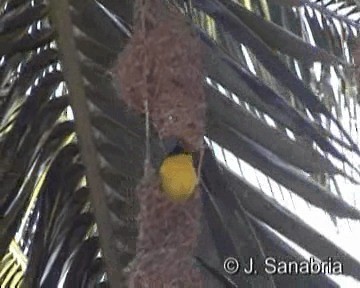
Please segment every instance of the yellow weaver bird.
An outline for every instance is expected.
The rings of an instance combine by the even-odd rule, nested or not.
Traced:
[[[171,153],[168,154],[161,164],[159,171],[161,182],[161,189],[169,198],[175,202],[182,202],[190,198],[193,194],[198,181],[196,172],[195,168],[193,164],[193,158],[191,153],[185,151],[181,145],[177,144]]]

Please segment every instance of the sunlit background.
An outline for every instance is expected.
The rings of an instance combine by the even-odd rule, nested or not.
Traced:
[[[305,222],[352,256],[360,262],[360,250],[359,246],[360,232],[360,225],[359,221],[344,219],[334,218],[322,210],[306,202],[294,193],[246,162],[235,157],[232,153],[221,147],[211,140],[206,139],[213,149],[218,160],[232,171],[272,198],[284,207],[291,213],[293,213],[299,217]],[[349,134],[357,145],[360,145],[358,128],[360,124],[359,116],[360,110],[360,106],[350,97],[346,98],[339,92],[340,81],[336,75],[333,68],[331,71],[331,82],[337,103],[341,103],[339,112],[334,109],[332,112],[340,121],[344,128]],[[352,205],[360,210],[360,186],[353,183],[343,176],[336,175],[335,180],[329,179],[329,190],[336,195],[340,196],[343,200]],[[246,103],[241,101],[238,96],[226,90],[220,85],[209,79],[206,80],[210,85],[217,88],[224,96],[232,100],[244,109],[252,113],[256,118],[256,109],[252,108]],[[350,287],[348,288],[360,287],[360,283],[350,276],[338,275],[329,275],[329,277],[343,287]],[[360,167],[360,160],[359,156],[344,149],[333,141],[334,146],[341,150],[352,162],[355,167]],[[343,169],[350,175],[359,181],[360,180],[356,173],[347,165],[331,157],[328,158],[338,167]],[[278,234],[280,237],[307,259],[315,257],[282,235]],[[324,121],[322,124],[336,136],[341,137],[339,130],[331,124]],[[250,58],[245,47],[242,47],[249,69],[252,73],[256,74]],[[313,68],[316,76],[319,81],[321,64],[315,63]],[[276,127],[275,123],[269,116],[263,117],[269,126]],[[294,139],[293,133],[288,130],[288,138]],[[310,42],[314,42],[311,36],[311,32],[309,29],[309,36]],[[297,77],[301,78],[300,72]]]

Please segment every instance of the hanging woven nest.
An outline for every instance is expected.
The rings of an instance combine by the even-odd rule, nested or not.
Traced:
[[[202,144],[205,126],[205,95],[203,87],[202,58],[201,45],[182,15],[169,10],[164,7],[161,0],[146,1],[138,0],[136,6],[134,32],[133,37],[118,61],[115,71],[119,79],[122,100],[134,111],[141,114],[148,113],[152,126],[157,131],[160,138],[178,138],[188,150],[198,151]],[[201,205],[200,196],[198,191],[189,199],[182,203],[175,203],[166,197],[161,190],[159,177],[154,171],[150,169],[135,191],[139,201],[140,209],[138,217],[138,225],[139,233],[136,245],[136,257],[127,270],[129,274],[129,288],[136,288],[151,287],[158,288],[169,287],[199,288],[203,287],[201,274],[193,264],[193,251],[197,244],[201,211]]]
[[[201,47],[199,41],[182,15],[172,12],[166,17],[161,12],[166,8],[161,5],[161,1],[157,0],[152,2],[143,24],[147,27],[142,27],[141,23],[137,23],[133,37],[123,53],[117,66],[116,71],[121,83],[121,97],[131,108],[141,113],[145,113],[144,99],[147,99],[150,118],[153,125],[161,138],[174,137],[180,139],[189,146],[191,150],[198,150],[201,146],[204,133],[205,105],[205,95],[203,86],[202,59]],[[160,21],[155,21],[158,17]]]
[[[202,278],[200,273],[194,266],[192,253],[197,244],[198,233],[200,228],[199,223],[201,212],[201,204],[199,193],[194,194],[197,195],[184,203],[174,203],[163,196],[158,179],[154,173],[153,176],[145,180],[137,187],[136,192],[140,205],[140,212],[138,216],[139,229],[139,233],[136,245],[137,254],[130,268],[129,288],[156,287],[187,287],[202,288]]]

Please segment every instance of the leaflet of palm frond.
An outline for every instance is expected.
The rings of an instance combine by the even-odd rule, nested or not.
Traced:
[[[312,204],[332,214],[342,218],[360,219],[360,211],[340,199],[325,188],[306,175],[303,171],[291,165],[278,157],[265,148],[238,132],[232,129],[225,124],[221,124],[216,125],[221,128],[217,133],[217,137],[214,137],[216,132],[214,128],[212,133],[214,140],[219,142],[225,149],[229,149],[232,142],[231,147],[236,155],[278,182]],[[219,136],[219,131],[221,131],[221,139]]]
[[[267,148],[273,153],[291,164],[308,172],[316,172],[326,171],[330,174],[339,173],[338,169],[334,167],[331,163],[315,151],[308,150],[296,142],[291,140],[282,132],[270,127],[256,118],[247,111],[219,94],[216,90],[209,88],[208,99],[210,103],[208,111],[208,131],[210,137],[216,137],[211,133],[218,131],[219,127],[227,126],[227,130],[232,129],[248,137],[257,143]],[[219,114],[218,110],[213,107],[221,107],[220,111],[227,111],[228,113]],[[229,146],[230,142],[227,146],[229,150],[236,154],[233,146]],[[308,163],[310,159],[314,159],[315,156],[317,163]],[[275,142],[280,147],[274,147]],[[218,141],[222,142],[220,135]],[[305,157],[308,160],[300,160]]]
[[[304,83],[295,76],[286,66],[257,35],[238,18],[222,4],[216,0],[209,2],[209,0],[195,0],[194,3],[196,7],[204,11],[210,15],[227,30],[242,43],[250,48],[264,66],[279,82],[290,90],[296,98],[297,98],[314,114],[322,114],[335,123],[335,124],[351,145],[355,152],[360,154],[360,150],[339,122],[324,105],[314,94],[310,89],[306,87]]]
[[[360,27],[358,20],[354,19],[352,19],[351,15],[348,16],[343,14],[341,10],[345,9],[345,13],[348,6],[342,9],[337,9],[339,8],[345,4],[345,2],[326,1],[328,2],[324,3],[324,1],[318,1],[310,2],[312,1],[303,0],[307,7],[308,7],[319,12],[323,15],[323,19],[330,22],[339,21],[345,25],[355,28],[358,30]],[[338,6],[337,8],[335,7]]]
[[[42,107],[38,112],[36,116],[33,115],[33,122],[29,123],[20,137],[16,136],[16,140],[12,137],[18,130],[12,130],[10,134],[6,135],[5,139],[3,144],[8,147],[7,152],[11,149],[14,154],[16,153],[16,158],[3,173],[6,173],[9,177],[3,177],[2,181],[5,189],[1,191],[3,195],[1,204],[6,206],[5,202],[10,203],[14,201],[14,197],[9,195],[12,198],[7,198],[7,194],[10,190],[15,189],[15,184],[19,189],[22,182],[17,182],[18,180],[23,178],[27,170],[37,159],[37,154],[42,145],[41,140],[46,142],[46,138],[43,138],[44,133],[51,131],[51,128],[58,118],[60,114],[68,104],[65,96],[60,98],[56,98],[51,100]],[[5,159],[10,159],[15,156],[10,153],[4,156]],[[13,140],[12,144],[16,147],[11,146],[11,140]],[[36,96],[33,97],[35,100]]]
[[[294,130],[298,135],[302,136],[306,135],[307,136],[314,141],[325,151],[331,153],[335,157],[342,161],[346,162],[350,165],[352,165],[346,157],[338,151],[324,135],[327,134],[324,128],[312,122],[293,107],[287,103],[285,99],[275,93],[272,89],[261,82],[258,78],[254,77],[238,66],[232,61],[228,57],[224,60],[235,70],[239,72],[250,88],[257,92],[265,103],[276,106],[282,116],[292,120]],[[263,97],[266,95],[268,97]]]
[[[37,113],[39,108],[47,102],[52,90],[56,88],[57,84],[61,81],[62,77],[57,73],[53,73],[48,75],[40,81],[38,85],[32,89],[31,97],[27,97],[24,103],[22,104],[20,112],[16,115],[16,119],[10,131],[8,132],[5,140],[2,144],[1,150],[4,158],[5,154],[9,157],[14,153],[20,139],[27,128],[32,119]]]
[[[211,60],[206,63],[206,67],[210,77],[225,85],[229,89],[236,90],[230,92],[237,92],[238,96],[244,99],[273,118],[299,135],[308,137],[312,140],[315,140],[319,147],[332,154],[337,158],[343,161],[347,161],[350,166],[352,166],[343,154],[336,149],[327,138],[329,133],[323,128],[316,124],[309,121],[305,116],[300,114],[297,110],[285,101],[281,96],[277,94],[267,86],[262,83],[256,78],[252,76],[243,69],[233,60],[216,46],[207,36],[200,32],[203,40],[209,49],[207,54]],[[227,73],[218,74],[214,69],[221,65],[222,71],[226,71]],[[237,78],[237,83],[228,78],[226,80],[224,75]],[[247,89],[251,89],[251,93],[247,93]],[[348,147],[345,143],[342,146]],[[239,82],[242,78],[243,82]],[[342,144],[341,140],[338,141]]]
[[[26,2],[15,9],[3,14],[0,21],[0,35],[28,25],[35,21],[40,19],[45,15],[47,11],[47,5],[43,2],[38,3]]]
[[[261,239],[263,240],[265,249],[267,251],[267,255],[270,255],[278,261],[284,261],[288,263],[291,261],[295,261],[296,263],[300,263],[302,261],[309,261],[292,248],[273,232],[263,223],[252,215],[248,214],[252,224]],[[275,280],[279,287],[304,287],[315,288],[320,287],[339,288],[341,287],[337,284],[327,276],[323,274],[313,274],[315,275],[307,274],[276,274],[275,272],[274,276]],[[323,260],[327,261],[327,257]],[[294,284],[289,284],[292,282]]]
[[[28,215],[24,215],[22,219],[22,221],[24,221],[24,217],[27,217],[24,224],[24,228],[22,230],[18,229],[19,236],[21,240],[20,239],[21,244],[20,248],[24,251],[23,249],[26,247],[30,247],[31,244],[33,240],[34,235],[32,232],[32,228],[36,226],[38,218],[32,216],[37,213],[38,209],[39,208],[33,206],[29,212]],[[21,222],[20,225],[22,224]]]
[[[114,229],[114,232],[117,236],[117,238],[123,246],[121,259],[118,260],[125,268],[135,255],[136,241],[135,241],[138,235],[137,217],[139,209],[139,205],[136,196],[132,193],[137,183],[134,178],[125,177],[120,175],[116,175],[112,173],[102,173],[108,185],[120,189],[117,194],[111,190],[115,190],[111,188],[108,189],[112,192],[107,194],[108,198],[108,206],[111,211],[120,210],[117,214],[110,212],[110,217],[112,221],[117,223],[117,225]],[[116,181],[120,182],[113,185],[112,184]],[[118,180],[114,177],[118,176]]]
[[[357,13],[357,5],[352,5],[345,3],[345,7],[341,8],[338,12],[343,16],[348,16],[348,17],[355,14],[352,13]]]
[[[250,184],[245,180],[235,175],[224,167],[222,177],[235,193],[235,198],[239,198],[247,211],[252,215],[283,235],[292,241],[305,249],[320,259],[325,259],[329,257],[335,258],[343,263],[344,270],[344,274],[352,276],[360,281],[360,263],[350,255],[307,224],[297,216],[293,214],[274,200],[258,189]],[[238,200],[234,199],[235,203]],[[282,218],[282,221],[277,220]]]
[[[201,175],[202,182],[201,183],[203,191],[202,196],[204,214],[218,250],[220,258],[232,256],[240,257],[241,265],[243,268],[248,258],[253,257],[259,263],[264,263],[265,259],[265,255],[262,248],[262,244],[258,239],[247,217],[243,208],[238,206],[233,200],[233,195],[227,190],[227,185],[223,180],[217,164],[211,151],[207,148],[204,153],[202,174]],[[274,283],[271,275],[263,274],[259,277],[253,278],[246,277],[246,275],[239,273],[236,277],[240,283],[233,279],[235,283],[242,287],[246,282],[249,287],[276,287]],[[233,229],[229,230],[221,227],[239,227],[239,229]],[[222,234],[218,232],[225,230]],[[236,243],[236,246],[234,247],[232,243]],[[215,220],[218,223],[215,227]],[[226,243],[223,239],[227,239]]]
[[[24,283],[26,283],[27,287],[33,287],[32,284],[39,283],[41,272],[45,264],[43,261],[48,258],[50,252],[48,249],[50,239],[49,230],[53,227],[48,227],[48,221],[52,219],[52,213],[57,208],[56,201],[60,195],[61,197],[59,189],[63,188],[63,187],[66,182],[65,173],[67,169],[75,160],[79,152],[77,145],[73,144],[68,144],[57,154],[50,167],[46,175],[44,182],[39,191],[39,197],[36,203],[36,208],[41,216],[37,223],[32,244],[29,251],[29,261],[34,264],[27,267]],[[37,213],[32,215],[32,217],[37,217]],[[68,193],[72,193],[72,191],[64,191]]]
[[[55,34],[54,30],[50,27],[45,27],[37,31],[30,34],[28,31],[33,24],[28,26],[28,27],[9,32],[5,34],[0,35],[0,55],[9,54],[7,55],[12,55],[16,53],[26,52],[29,50],[37,48],[49,42],[54,38]]]
[[[32,51],[26,53],[26,57],[21,63],[19,70],[16,74],[17,85],[16,89],[18,89],[21,91],[26,90],[30,85],[37,77],[41,77],[41,75],[46,69],[49,69],[52,64],[56,64],[59,60],[58,57],[58,53],[55,49],[51,48],[47,45],[38,48],[41,50],[36,52]],[[13,68],[17,68],[14,65]]]
[[[30,247],[31,251],[30,255],[31,263],[37,263],[36,267],[28,267],[28,277],[26,281],[31,280],[32,276],[37,274],[39,276],[36,281],[40,280],[39,275],[42,275],[41,283],[42,282],[50,281],[50,283],[57,283],[57,279],[64,263],[67,258],[81,241],[88,231],[93,222],[92,214],[82,214],[78,213],[75,217],[70,218],[66,214],[67,222],[62,230],[58,229],[58,235],[51,233],[53,228],[59,228],[53,225],[57,223],[51,220],[49,224],[43,222],[42,218],[40,217],[36,227],[35,237],[33,243],[38,247]],[[38,206],[40,208],[39,212],[42,217],[43,213],[50,213],[51,217],[50,220],[59,216],[58,211],[55,211],[61,209],[62,204],[58,197],[48,198],[51,194],[46,192],[40,195],[39,203],[43,203]],[[64,192],[71,193],[75,187],[63,187],[64,191],[58,191],[58,196]],[[36,249],[41,247],[41,252]],[[37,243],[42,243],[39,247]],[[65,176],[69,179],[69,175]],[[51,193],[55,192],[51,189]]]
[[[108,167],[101,169],[101,174],[108,187],[107,191],[108,201],[108,206],[111,211],[119,211],[117,214],[111,213],[111,219],[117,223],[117,227],[114,228],[114,232],[124,247],[120,261],[125,268],[136,254],[136,240],[138,233],[136,216],[138,215],[139,208],[139,204],[133,191],[142,175],[134,175],[124,166],[120,172]]]
[[[64,204],[60,211],[58,211],[58,215],[56,219],[55,218],[51,224],[54,226],[49,229],[49,245],[50,249],[54,249],[58,243],[58,239],[67,228],[71,219],[75,219],[81,212],[84,208],[86,204],[89,200],[89,191],[87,187],[82,187],[75,191],[65,199]]]
[[[96,284],[100,283],[105,273],[105,267],[104,262],[102,258],[98,257],[90,263],[89,269],[86,271],[86,275],[84,277],[83,284],[82,288],[91,287],[96,287]],[[74,286],[70,286],[69,288],[73,287]]]
[[[33,170],[32,175],[36,175],[40,165],[45,161],[46,161],[51,153],[54,153],[62,143],[66,137],[72,133],[72,123],[68,126],[69,123],[65,122],[56,126],[47,138],[44,138],[39,141],[39,150],[34,153],[32,150],[33,147],[26,146],[26,144],[22,147],[30,149],[26,152],[22,152],[24,159],[18,158],[17,157],[17,161],[23,161],[26,159],[33,161],[36,165]],[[15,165],[17,167],[11,167],[15,164],[10,165],[9,163],[7,167],[2,167],[4,173],[2,181],[1,179],[2,187],[2,192],[6,195],[11,192],[14,187],[11,183],[15,184],[21,176],[27,168],[31,166],[30,162],[26,163],[22,162],[25,164],[21,166]],[[25,194],[29,192],[25,192],[25,188],[18,193],[12,195],[12,201],[21,201],[18,196],[25,193]],[[9,208],[15,205],[11,205],[7,209],[6,206],[2,207],[4,216],[9,213],[10,213]],[[15,169],[18,173],[11,172]],[[31,187],[28,184],[27,183],[25,187]],[[39,158],[34,155],[38,154]],[[17,183],[17,185],[21,185],[21,183]],[[21,186],[17,186],[18,189]],[[4,200],[6,197],[4,195]]]
[[[3,60],[0,65],[0,81],[1,85],[0,85],[2,90],[6,88],[5,87],[6,83],[8,83],[10,78],[11,78],[11,73],[13,73],[15,69],[15,67],[19,67],[17,66],[24,61],[24,58],[22,54],[16,54],[14,55],[2,55]],[[2,92],[1,96],[3,97],[7,95]]]
[[[84,166],[80,164],[76,163],[77,164],[72,164],[66,169],[64,177],[67,181],[58,188],[59,193],[51,200],[57,204],[52,206],[52,215],[49,217],[47,222],[48,228],[47,234],[45,236],[47,241],[52,244],[48,244],[51,249],[51,245],[56,245],[56,243],[62,235],[62,231],[66,231],[68,225],[70,220],[70,214],[65,214],[63,218],[59,218],[59,215],[65,211],[67,207],[64,206],[71,200],[75,199],[70,197],[78,192],[77,188],[84,176]],[[80,207],[85,205],[87,201],[83,202],[87,198],[83,198],[80,203],[72,202],[71,208],[80,213],[81,212]],[[60,227],[56,226],[58,223]]]
[[[301,0],[271,0],[270,3],[273,2],[279,5],[283,6],[298,7],[303,5],[303,1]]]
[[[341,31],[344,29],[341,26],[340,30],[340,32],[334,22],[337,20],[332,19],[328,19],[325,17],[323,17],[322,21],[323,27],[327,27],[326,32],[327,36],[329,40],[329,45],[334,55],[343,55],[344,53],[344,48],[343,44],[344,40],[343,35],[345,32]]]
[[[118,84],[112,82],[114,74],[105,67],[103,62],[99,63],[83,57],[82,63],[80,63],[81,71],[84,75],[85,84],[91,86],[95,90],[100,92],[104,91],[105,92],[107,91],[113,93],[119,89]],[[97,79],[99,85],[95,85],[92,81],[93,79]],[[110,59],[114,62],[116,60]]]
[[[256,94],[260,96],[264,104],[270,104],[276,109],[281,116],[281,123],[290,128],[299,135],[309,135],[309,138],[313,139],[322,149],[332,154],[337,158],[348,163],[351,165],[344,155],[339,152],[326,138],[323,134],[326,134],[325,130],[321,127],[309,121],[306,117],[302,115],[294,108],[267,86],[241,68],[238,64],[226,55],[221,60],[231,68],[238,76],[242,78],[245,82]],[[212,48],[215,49],[214,44]]]
[[[81,34],[75,31],[76,39],[77,37],[88,39],[107,47],[106,49],[114,52],[118,54],[124,47],[127,42],[127,36],[123,33],[119,33],[119,30],[115,27],[113,23],[109,17],[101,11],[95,1],[91,0],[86,0],[84,1],[71,1],[71,6],[73,7],[72,16],[72,21],[77,30],[81,31]],[[97,56],[96,58],[89,58],[93,61],[104,61]],[[94,23],[94,25],[89,25],[89,23]]]
[[[7,253],[1,260],[0,265],[1,270],[0,270],[2,273],[0,274],[5,274],[11,267],[13,265],[17,262],[16,261],[11,253]]]
[[[102,156],[111,166],[117,170],[121,170],[125,167],[128,167],[125,169],[131,169],[135,176],[142,175],[143,169],[143,167],[136,165],[141,162],[141,160],[139,161],[141,155],[139,155],[139,159],[130,159],[126,157],[127,153],[127,151],[121,151],[121,147],[109,144],[103,144],[98,146],[99,151]]]
[[[62,148],[53,161],[47,173],[43,184],[39,193],[40,197],[45,197],[47,206],[46,206],[41,209],[52,209],[40,212],[46,214],[46,224],[53,224],[56,219],[57,213],[59,213],[63,207],[61,206],[66,199],[71,197],[73,190],[75,190],[84,173],[84,167],[80,164],[74,163],[78,155],[78,148],[75,144],[71,143]],[[46,241],[50,237],[53,227],[49,225],[47,232],[42,236]],[[53,191],[57,191],[59,193],[54,193]]]
[[[12,121],[15,123],[19,122],[18,117],[22,122],[18,123],[16,127],[23,127],[26,120],[20,117],[29,117],[25,112],[29,113],[35,110],[28,107],[28,102],[32,102],[36,103],[37,107],[44,104],[42,103],[47,100],[54,92],[58,85],[62,80],[62,75],[58,72],[54,72],[52,73],[48,73],[43,77],[40,78],[40,80],[35,77],[31,80],[35,81],[30,83],[26,88],[30,90],[29,96],[35,96],[31,98],[38,98],[35,100],[29,100],[27,96],[24,97],[25,91],[14,89],[13,94],[11,96],[13,101],[10,103],[9,107],[5,107],[5,112],[3,117],[3,121],[4,125],[10,124]],[[37,85],[33,84],[37,82]]]
[[[215,206],[211,198],[210,192],[203,188],[203,195],[202,193],[203,213],[205,219],[206,219],[210,232],[209,236],[213,240],[215,248],[216,253],[221,262],[226,258],[235,255],[239,257],[240,263],[243,266],[246,262],[245,258],[241,252],[239,246],[237,242],[234,242],[238,239],[234,239],[230,235],[230,231],[226,228],[227,226],[224,220],[220,215],[219,208]],[[242,273],[240,273],[228,278],[235,283],[239,287],[246,285],[246,287],[252,287],[252,285],[249,278],[244,276]],[[223,267],[223,263],[221,263],[218,270],[222,271]],[[203,255],[199,255],[200,257]]]
[[[76,287],[82,288],[89,287],[94,287],[88,285],[88,279],[94,275],[88,275],[88,272],[96,257],[99,250],[99,245],[97,237],[91,237],[82,242],[77,250],[72,253],[63,266],[62,271],[67,271],[66,275],[61,275],[59,279],[64,279],[63,287],[67,288]]]
[[[22,272],[21,267],[17,260],[16,259],[11,253],[9,253],[7,258],[6,256],[1,260],[0,265],[0,282],[3,287],[16,287],[16,283],[22,278]]]
[[[106,182],[110,189],[114,189],[117,187],[123,187],[123,189],[127,189],[132,190],[131,188],[136,187],[139,178],[136,178],[131,172],[127,171],[126,167],[120,171],[113,170],[111,167],[101,168],[101,174]],[[127,202],[127,195],[122,193],[115,195],[115,194],[110,196],[110,201],[113,202],[108,205],[119,205],[121,206],[116,206],[122,210],[124,208],[120,204],[115,202],[123,202],[122,205],[127,205],[126,200]]]
[[[101,4],[104,8],[112,13],[123,20],[123,22],[129,24],[127,25],[131,25],[133,21],[133,16],[134,12],[133,5],[134,1],[132,0],[119,1],[105,0],[97,0],[99,1],[95,1],[97,5]]]
[[[337,168],[327,159],[317,151],[304,146],[297,141],[291,141],[285,133],[264,123],[250,113],[245,109],[223,96],[215,89],[209,87],[207,90],[208,112],[208,131],[210,138],[217,137],[211,134],[219,128],[215,125],[226,125],[246,136],[266,148],[273,153],[290,164],[295,166],[309,173],[322,173],[325,171],[331,175],[339,174],[347,178],[354,183],[359,182],[343,171]],[[228,149],[234,153],[234,148],[231,146],[236,144],[228,143]],[[219,143],[223,141],[220,136]]]
[[[205,54],[208,61],[205,62],[205,66],[209,78],[224,86],[228,91],[245,100],[249,104],[255,107],[259,110],[268,115],[273,119],[280,123],[284,124],[284,126],[288,125],[289,129],[294,130],[291,119],[287,125],[286,122],[287,118],[284,119],[280,112],[278,114],[276,107],[271,105],[266,105],[260,97],[254,91],[250,89],[246,83],[222,58],[226,58],[224,52],[215,46],[203,32],[199,32],[205,44]]]
[[[111,131],[108,127],[118,130],[120,134],[117,135],[128,135],[132,138],[134,137],[139,139],[144,137],[144,122],[139,120],[139,118],[122,103],[118,98],[120,87],[115,87],[114,81],[110,78],[104,77],[104,73],[102,74],[88,66],[83,65],[82,71],[85,82],[85,89],[87,97],[91,104],[90,108],[92,111],[91,119],[100,131]],[[131,130],[126,128],[128,125],[131,126]],[[112,135],[115,133],[106,133],[106,135]],[[126,141],[126,137],[121,141]],[[123,130],[121,134],[119,129]],[[143,139],[141,143],[145,143]],[[94,119],[99,119],[95,121]]]
[[[99,66],[103,68],[108,70],[112,67],[114,62],[118,55],[115,51],[109,49],[104,45],[102,43],[95,40],[84,35],[79,35],[76,39],[76,43],[80,50],[84,59],[84,65],[88,64],[88,66]],[[101,59],[96,55],[101,55]],[[89,60],[87,64],[85,60]]]
[[[118,14],[113,13],[113,11],[110,11],[108,8],[98,1],[95,0],[96,5],[108,16],[117,28],[118,28],[129,37],[131,37],[132,31],[133,30],[131,26],[130,28],[130,23],[132,23],[133,19],[129,20],[131,21],[126,22],[123,17],[122,17]],[[129,15],[126,15],[126,18],[129,19]]]
[[[11,107],[21,101],[26,97],[26,90],[35,82],[37,78],[42,78],[44,72],[47,74],[45,78],[40,81],[42,82],[49,82],[53,81],[56,86],[57,82],[56,75],[59,76],[57,72],[53,72],[50,76],[49,73],[45,71],[51,67],[55,62],[56,60],[54,53],[49,49],[47,49],[38,54],[31,54],[31,55],[26,62],[22,62],[20,66],[15,65],[8,73],[11,75],[3,80],[5,81],[2,85],[6,87],[10,85],[11,88],[8,92],[6,96],[6,100],[1,106],[0,114],[1,118],[6,117],[5,113],[9,114]],[[21,67],[20,71],[16,73],[16,67]],[[10,79],[14,80],[11,84]],[[45,85],[44,83],[40,85]],[[42,59],[40,58],[45,57]]]
[[[70,121],[65,121],[56,124],[52,129],[48,136],[41,139],[38,144],[39,148],[36,152],[39,156],[39,162],[42,162],[52,158],[50,151],[57,151],[57,147],[64,145],[66,141],[70,139],[74,132],[74,122]]]
[[[40,147],[38,151],[40,162],[41,162],[47,159],[51,153],[47,152],[50,151],[55,151],[57,150],[53,148],[55,147],[59,147],[59,145],[63,144],[65,140],[69,139],[70,135],[75,132],[74,131],[74,122],[70,121],[66,121],[58,123],[52,128],[52,129],[48,137],[44,139],[42,139],[39,143],[39,147]]]
[[[17,116],[14,124],[10,132],[5,135],[2,148],[4,159],[11,159],[16,153],[17,157],[15,164],[20,166],[19,172],[22,169],[26,169],[26,163],[21,161],[29,161],[32,159],[24,157],[27,153],[31,153],[30,150],[36,146],[43,137],[43,133],[50,132],[53,124],[57,121],[60,115],[68,105],[68,101],[67,97],[54,98],[49,101],[44,103],[40,109],[33,100],[38,98],[42,95],[37,95],[28,98],[25,104]],[[35,106],[37,110],[33,110],[31,105]],[[31,143],[35,146],[27,146]]]
[[[95,0],[94,1],[99,9],[111,20],[113,24],[120,32],[125,34],[127,37],[131,37],[131,36],[133,32],[133,12],[132,10],[130,14],[118,13],[124,11],[109,9],[109,5],[103,5],[104,2],[110,2],[106,0],[99,1]],[[111,7],[113,3],[109,3]]]
[[[27,130],[22,136],[21,140],[21,144],[19,145],[17,153],[18,157],[25,157],[26,154],[29,153],[29,148],[33,148],[37,153],[38,144],[42,138],[45,133],[49,133],[51,130],[53,125],[58,121],[60,116],[68,106],[68,96],[61,96],[63,97],[54,98],[52,99],[42,107],[39,109],[38,114],[34,117]]]
[[[230,279],[222,273],[204,261],[201,257],[195,256],[195,258],[203,268],[204,268],[216,278],[223,284],[226,285],[223,287],[228,288],[238,288],[239,286],[237,285]]]
[[[22,57],[18,56],[22,54],[17,54],[10,57],[3,56],[4,62],[1,66],[0,77],[1,77],[0,84],[0,119],[2,119],[5,112],[6,112],[6,108],[11,100],[11,96],[13,91],[16,87],[16,81],[12,81],[15,75],[15,68],[13,67],[17,67],[22,61]]]
[[[6,205],[1,207],[2,218],[0,222],[1,229],[0,234],[1,239],[0,244],[0,257],[5,252],[20,223],[24,213],[27,202],[36,184],[37,179],[40,172],[40,168],[44,161],[54,154],[62,143],[63,139],[59,139],[57,138],[53,139],[49,137],[42,147],[42,151],[41,155],[30,173],[27,175],[29,180],[25,182],[24,187],[20,190],[18,186],[11,190],[6,182],[13,181],[12,179],[8,180],[9,176],[6,177],[2,184],[2,188],[7,189],[12,196],[8,201],[9,201]],[[66,134],[69,131],[62,131]],[[15,182],[19,182],[16,178]],[[22,185],[21,181],[18,185]],[[12,192],[14,191],[19,191],[16,193]]]
[[[10,1],[1,1],[1,5],[4,12],[5,13],[11,12],[13,10],[17,8],[21,5],[25,3],[25,0],[12,0]]]
[[[12,253],[9,252],[1,258],[0,265],[0,271],[4,271],[2,270],[6,267],[5,266],[9,265],[9,262],[14,262],[15,259],[14,258],[12,254]]]
[[[356,38],[349,41],[350,51],[351,49],[354,59],[354,61],[355,65],[360,66],[360,37],[356,37]]]
[[[94,223],[94,219],[91,213],[82,213],[72,220],[70,228],[63,232],[61,241],[55,249],[47,252],[46,258],[42,258],[41,268],[38,272],[37,279],[41,279],[40,282],[40,287],[50,287],[54,283],[59,283],[60,279],[60,272],[64,266],[65,262],[71,255],[75,251],[76,251],[84,240],[89,230]],[[54,259],[54,262],[50,261]]]
[[[138,121],[134,122],[131,131],[124,125],[126,120],[125,113],[124,115],[120,109],[119,114],[122,114],[121,122],[113,119],[105,115],[101,115],[100,113],[94,113],[91,120],[94,126],[103,136],[105,138],[111,143],[116,144],[124,149],[127,149],[127,152],[134,152],[134,154],[141,154],[141,156],[136,156],[144,158],[144,144],[145,138],[143,134],[139,134],[145,132],[143,125],[136,127],[137,125],[142,124]],[[116,131],[116,133],[113,132]]]
[[[80,205],[73,208],[74,210],[69,212],[77,212],[73,214],[73,218],[69,218],[66,214],[66,218],[61,221],[50,223],[49,228],[46,234],[45,244],[47,252],[51,253],[55,253],[62,244],[64,240],[68,241],[65,235],[73,229],[77,229],[73,226],[74,219],[79,223],[78,227],[79,229],[83,222],[83,229],[81,233],[87,233],[93,223],[93,218],[91,214],[87,212],[82,213],[81,210],[78,209]],[[61,261],[63,260],[56,259],[56,261]],[[47,260],[47,257],[43,258]],[[81,208],[84,209],[84,206]],[[57,220],[59,219],[54,219]]]
[[[37,157],[38,157],[39,149],[43,148],[40,141],[46,139],[43,134],[50,133],[52,127],[56,122],[61,114],[68,105],[67,98],[65,97],[61,97],[59,98],[55,98],[46,103],[43,107],[39,109],[38,115],[33,117],[33,121],[29,124],[26,130],[22,136],[19,140],[19,144],[16,151],[16,159],[13,163],[13,168],[19,172],[20,179],[25,176],[26,171],[38,160]]]
[[[238,67],[236,63],[227,58],[224,59],[233,67],[237,74],[242,74],[242,77],[253,91],[260,95],[265,104],[272,104],[276,110],[279,110],[278,115],[271,113],[270,116],[275,116],[275,120],[279,120],[283,124],[299,135],[304,136],[314,141],[325,151],[330,153],[335,157],[345,162],[358,173],[359,173],[358,169],[341,153],[334,146],[328,139],[330,133],[315,123],[310,122],[306,117],[301,115],[296,109],[287,104],[285,100],[275,93],[268,87],[261,83],[256,78],[245,72],[241,71],[241,67]],[[334,137],[336,136],[331,135],[334,140],[344,147],[353,148]],[[343,174],[343,172],[341,172],[330,164],[333,170]],[[353,177],[348,176],[348,178],[354,181]]]
[[[332,24],[326,20],[326,18],[322,15],[320,19],[314,15],[315,16],[311,16],[309,12],[309,9],[304,9],[304,13],[306,18],[306,20],[309,24],[314,41],[317,46],[322,47],[328,51],[330,51],[335,55],[339,55],[339,50],[334,47],[332,38],[338,36],[336,35],[331,35],[333,34],[330,28]],[[324,25],[326,25],[322,27],[328,27],[325,29],[323,29],[320,24]],[[344,54],[340,50],[341,55]]]
[[[286,30],[280,26],[272,22],[268,21],[244,8],[237,3],[228,0],[222,2],[228,9],[246,25],[268,45],[273,48],[277,49],[278,51],[300,60],[301,62],[309,64],[315,62],[320,62],[333,65],[340,64],[348,66],[351,65],[343,59],[334,55],[319,47],[314,46],[292,33]]]

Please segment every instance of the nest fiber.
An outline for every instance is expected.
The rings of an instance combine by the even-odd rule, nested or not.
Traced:
[[[201,47],[199,41],[181,15],[169,11],[170,16],[164,17],[148,30],[140,29],[141,25],[137,25],[138,29],[134,34],[129,44],[123,53],[117,66],[116,72],[120,80],[121,86],[121,97],[130,107],[141,113],[145,113],[145,100],[147,99],[150,118],[153,125],[161,138],[172,136],[182,140],[194,150],[198,149],[201,145],[204,133],[205,101],[205,96],[203,87],[202,62]]]

